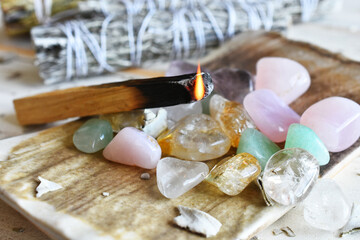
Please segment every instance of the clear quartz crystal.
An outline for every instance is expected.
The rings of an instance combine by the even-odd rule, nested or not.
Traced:
[[[158,141],[161,147],[163,155],[174,156],[179,158],[188,160],[201,161],[213,159],[222,156],[227,153],[231,146],[230,140],[220,127],[218,123],[208,115],[202,114],[194,114],[187,117],[178,122],[178,123],[169,130],[159,136]]]
[[[314,227],[317,228],[330,231],[335,231],[339,229],[345,225],[348,221],[350,217],[351,213],[352,206],[346,198],[344,194],[341,189],[335,181],[330,179],[320,179],[315,185],[311,192],[308,196],[304,201],[304,217],[307,223],[308,223]]]
[[[260,165],[256,158],[250,154],[246,153],[242,153],[234,156],[230,158],[226,158],[219,162],[210,172],[206,179],[210,183],[216,186],[223,192],[228,195],[236,195],[243,191],[247,185],[257,178],[261,171]]]
[[[208,167],[205,163],[181,160],[176,158],[168,157],[162,159],[158,162],[156,171],[157,177],[157,185],[159,190],[165,197],[170,198],[176,198],[180,196],[188,191],[197,185],[204,180],[209,171]]]
[[[219,95],[215,94],[210,101],[210,114],[215,120],[219,122],[220,125],[224,132],[228,135],[231,140],[233,147],[238,147],[241,135],[244,130],[248,128],[255,128],[254,124],[248,115],[242,104],[236,102],[230,101]]]
[[[263,189],[268,199],[273,202],[283,205],[290,205],[298,203],[308,195],[315,183],[319,174],[319,164],[315,157],[306,151],[300,148],[290,148],[281,150],[276,153],[270,158],[265,167],[262,178]]]

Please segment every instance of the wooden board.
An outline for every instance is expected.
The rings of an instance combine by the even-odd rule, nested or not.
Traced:
[[[0,145],[0,170],[0,197],[18,210],[53,238],[62,239],[199,239],[203,237],[185,231],[174,226],[171,220],[177,215],[176,206],[180,204],[206,211],[218,219],[223,225],[219,233],[214,239],[247,239],[266,227],[288,211],[288,207],[266,207],[259,191],[255,184],[250,185],[244,192],[234,197],[225,196],[203,182],[192,190],[179,198],[171,200],[164,198],[157,189],[156,184],[155,171],[149,171],[152,179],[145,181],[140,179],[140,174],[145,171],[139,168],[125,166],[109,162],[102,158],[101,154],[81,154],[73,147],[71,139],[73,132],[80,126],[81,122],[75,122],[47,130],[35,136],[20,137],[13,139],[3,140]],[[360,64],[346,60],[340,57],[306,44],[289,41],[276,34],[257,33],[241,35],[207,59],[207,67],[214,69],[223,66],[229,66],[253,70],[255,62],[262,56],[286,56],[298,61],[308,68],[313,80],[310,90],[291,106],[300,113],[314,102],[327,96],[339,95],[349,97],[359,102],[360,82]],[[360,153],[359,140],[353,147],[343,152],[331,156],[331,164],[322,169],[322,174],[333,175]],[[63,189],[43,195],[40,199],[34,198],[38,175],[64,186]],[[110,197],[102,197],[102,192],[110,192]]]

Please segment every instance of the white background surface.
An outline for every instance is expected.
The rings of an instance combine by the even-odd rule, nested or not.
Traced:
[[[340,53],[352,59],[360,61],[360,1],[356,0],[344,0],[344,4],[342,10],[336,13],[330,15],[320,21],[298,25],[290,27],[286,34],[289,38],[297,40],[306,41],[326,48],[334,52]],[[37,70],[33,65],[33,61],[32,57],[19,57],[13,56],[14,60],[10,63],[0,64],[0,139],[21,134],[27,132],[37,130],[37,128],[21,128],[17,124],[12,103],[13,99],[19,97],[53,89],[70,87],[69,84],[47,86],[43,86],[41,81],[37,74]],[[271,226],[256,236],[260,239],[272,239],[276,240],[289,239],[284,235],[273,236],[272,231],[274,229],[288,226],[295,232],[296,238],[290,238],[295,240],[306,239],[318,239],[316,240],[338,239],[333,233],[315,229],[308,225],[303,219],[302,207],[301,205],[291,211]],[[0,236],[9,236],[13,239],[48,239],[18,214],[11,209],[4,203],[0,201]],[[340,174],[335,177],[336,182],[339,184],[350,201],[360,203],[360,155],[353,161]],[[85,83],[92,84],[99,82],[104,82],[119,81],[119,79],[127,79],[131,75],[127,73],[118,73],[115,75],[111,75],[95,78]],[[1,45],[10,46],[14,45],[21,46],[25,48],[31,48],[28,39],[13,40],[1,35],[0,37]],[[24,227],[26,232],[18,233],[11,230],[15,227]],[[360,239],[360,233],[342,238],[345,239]],[[6,51],[0,49],[0,58],[10,56]],[[70,85],[79,85],[85,82],[76,82]],[[167,66],[163,64],[160,69]],[[14,77],[19,72],[20,76]]]

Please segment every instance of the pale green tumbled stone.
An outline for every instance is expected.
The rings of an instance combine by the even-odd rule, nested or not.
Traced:
[[[313,130],[303,125],[295,123],[296,124],[291,124],[288,130],[287,136],[285,144],[285,148],[301,148],[307,151],[315,157],[318,161],[320,166],[328,164],[330,157],[328,150],[324,144],[316,134]]]
[[[87,153],[93,153],[98,151],[106,147],[113,138],[113,131],[111,125],[108,121],[99,119],[90,119],[83,124],[73,135],[73,142],[76,148],[81,151]]]
[[[254,156],[259,162],[262,170],[264,169],[267,162],[271,156],[275,153],[281,149],[268,138],[263,134],[257,130],[253,128],[249,128],[244,130],[241,136],[239,144],[237,150],[237,154],[245,152],[250,154]]]

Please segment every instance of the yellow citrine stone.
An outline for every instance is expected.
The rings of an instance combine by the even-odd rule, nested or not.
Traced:
[[[231,146],[230,138],[225,134],[217,122],[209,116],[204,114],[191,114],[181,120],[175,125],[167,131],[160,135],[157,140],[162,150],[162,154],[165,156],[173,156],[179,159],[197,161],[204,161],[220,157],[226,154],[229,150]]]
[[[233,147],[238,147],[241,135],[244,130],[248,128],[255,128],[254,124],[248,115],[242,104],[232,101],[230,101],[219,95],[215,94],[210,101],[210,115],[218,122],[225,133],[230,137],[231,143]]]
[[[206,179],[206,181],[218,187],[220,191],[224,192],[225,194],[233,196],[238,194],[245,189],[246,186],[258,177],[261,171],[260,165],[256,158],[250,154],[246,153],[240,153],[230,158],[226,158],[219,162],[210,172]]]

